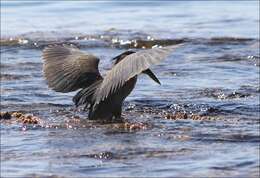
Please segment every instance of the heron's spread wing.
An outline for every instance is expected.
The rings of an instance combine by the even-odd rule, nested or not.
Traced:
[[[62,45],[53,45],[55,46],[50,46],[44,49],[43,54],[44,65],[43,67],[44,75],[47,80],[48,86],[56,91],[61,92],[69,92],[74,91],[80,88],[86,87],[92,84],[100,75],[98,68],[99,59],[91,54],[84,53],[74,46]]]
[[[139,74],[143,71],[147,69],[152,65],[157,64],[167,57],[176,47],[181,46],[179,45],[175,46],[173,46],[161,48],[155,48],[141,51],[128,55],[121,61],[117,64],[108,72],[99,88],[96,90],[95,95],[95,104],[98,104],[110,95],[116,92],[119,88],[123,86],[125,82],[129,80],[131,78]]]

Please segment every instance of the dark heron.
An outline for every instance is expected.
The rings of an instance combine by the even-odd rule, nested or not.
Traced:
[[[98,69],[99,59],[95,56],[91,54],[81,52],[76,46],[62,45],[54,45],[45,48],[43,52],[44,68],[43,66],[44,75],[47,81],[49,87],[58,92],[63,92],[63,93],[75,91],[79,89],[81,90],[73,97],[73,101],[77,106],[82,105],[89,109],[88,118],[92,120],[106,120],[121,119],[122,108],[122,104],[125,99],[131,92],[135,86],[137,80],[137,76],[142,73],[146,74],[159,84],[160,82],[150,69],[150,66],[158,63],[164,59],[179,45],[161,48],[156,48],[138,51],[139,52],[127,51],[113,58],[115,63],[111,70],[108,71],[105,77],[102,77]]]

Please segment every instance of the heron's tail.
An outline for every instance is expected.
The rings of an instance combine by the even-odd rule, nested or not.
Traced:
[[[73,97],[73,101],[77,107],[80,105],[86,105],[86,107],[89,103],[90,104],[94,102],[93,95],[98,87],[99,87],[103,80],[101,79],[102,80],[98,80],[88,87],[81,90]]]

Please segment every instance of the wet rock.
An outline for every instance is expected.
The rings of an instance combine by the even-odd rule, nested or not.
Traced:
[[[139,130],[143,130],[147,129],[147,125],[146,125],[142,123],[133,123],[135,124],[131,124],[130,123],[129,128],[130,131]]]
[[[11,119],[11,114],[8,112],[1,112],[0,115],[0,119],[7,120]]]
[[[12,115],[12,117],[19,118],[24,114],[20,112],[13,112]]]
[[[114,123],[113,128],[118,129],[126,130],[129,131],[133,131],[144,130],[148,128],[148,124],[142,123],[137,123],[123,122],[125,123],[115,124]]]
[[[247,92],[249,91],[244,91],[240,89],[242,91],[231,91],[226,89],[214,88],[207,88],[201,92],[200,93],[200,94],[205,96],[207,97],[211,97],[217,99],[223,100],[228,99],[234,99],[245,98],[251,96],[251,94]]]
[[[168,113],[164,114],[164,118],[170,120],[179,120],[184,119],[184,120],[188,119],[195,120],[213,120],[215,119],[207,116],[195,114],[191,113],[193,114],[188,114],[184,112],[185,113],[181,112],[176,112],[174,113]]]
[[[206,109],[206,111],[208,114],[215,113],[219,113],[220,112],[219,109],[212,107],[210,107]]]
[[[195,114],[191,114],[193,115],[190,115],[190,118],[193,120],[213,120],[213,119],[207,116],[203,116]]]
[[[213,37],[215,38],[211,38],[209,42],[209,44],[215,45],[216,43],[216,45],[223,44],[238,44],[245,43],[255,40],[251,38],[244,38],[228,37]]]
[[[94,154],[87,155],[87,157],[98,159],[100,159],[109,160],[114,158],[114,154],[111,152],[100,152],[102,153]]]
[[[27,115],[23,115],[18,118],[18,121],[23,123],[24,124],[38,124],[40,120],[41,119],[37,117],[29,114]]]
[[[137,40],[132,43],[131,43],[130,47],[133,48],[133,47],[136,48],[151,48],[157,46],[155,47],[163,46],[167,46],[179,44],[185,42],[185,39],[167,39],[163,40],[164,39],[160,40]]]
[[[35,116],[34,116],[31,114],[25,114],[21,112],[14,112],[10,115],[13,119],[14,117],[16,121],[19,122],[23,123],[24,124],[39,124],[41,120],[39,117]]]
[[[187,113],[175,112],[177,113],[172,114],[168,113],[166,114],[165,119],[175,120],[180,119],[188,119],[188,117]]]
[[[248,93],[243,93],[235,91],[233,92],[229,94],[228,94],[226,98],[231,98],[229,99],[236,98],[243,98],[248,97],[251,95]]]

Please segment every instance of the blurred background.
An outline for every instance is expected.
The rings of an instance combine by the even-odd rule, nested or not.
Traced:
[[[259,10],[259,1],[209,1],[205,2],[197,1],[140,1],[142,2],[134,1],[1,1],[1,34],[2,38],[6,36],[12,36],[35,32],[48,32],[55,31],[66,36],[66,33],[81,33],[86,34],[101,33],[112,28],[119,31],[127,31],[131,30],[150,34],[160,38],[183,37],[207,37],[226,36],[249,37],[257,37],[258,33],[257,26],[259,22],[258,14]]]

